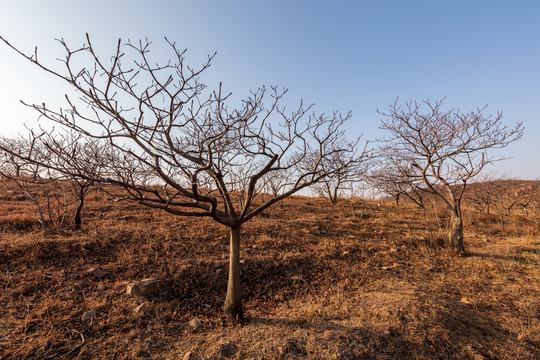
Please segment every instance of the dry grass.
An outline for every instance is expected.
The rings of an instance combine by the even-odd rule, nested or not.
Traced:
[[[496,219],[470,216],[466,229],[467,255],[459,256],[442,249],[434,249],[418,238],[427,234],[422,214],[412,207],[381,207],[374,203],[355,204],[345,201],[333,208],[321,199],[293,198],[276,205],[243,229],[243,281],[247,319],[244,325],[229,324],[220,311],[226,288],[228,230],[207,219],[181,218],[128,204],[108,203],[96,193],[92,195],[85,212],[83,230],[58,229],[40,230],[21,200],[4,195],[0,207],[0,358],[5,359],[180,359],[190,350],[200,359],[220,359],[219,346],[231,342],[239,349],[234,359],[361,359],[365,358],[486,359],[532,359],[540,357],[540,230],[525,218],[513,218],[506,237],[500,236]],[[134,313],[134,308],[145,300],[128,296],[125,290],[129,282],[150,277],[160,279],[160,292],[150,299],[153,311],[141,316]],[[191,332],[187,324],[195,316],[204,323],[201,331]],[[98,316],[90,322],[81,322],[81,315],[92,308]],[[98,267],[111,273],[101,279],[94,276],[87,270]]]

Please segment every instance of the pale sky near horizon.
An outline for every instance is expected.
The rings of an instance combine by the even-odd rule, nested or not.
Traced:
[[[0,35],[29,53],[37,44],[41,60],[49,64],[64,55],[55,38],[63,38],[75,46],[84,43],[86,31],[103,55],[112,53],[118,38],[135,40],[146,38],[153,40],[156,58],[167,58],[164,36],[188,49],[187,62],[195,66],[203,62],[207,54],[218,53],[203,79],[211,89],[220,83],[239,98],[262,85],[278,85],[289,89],[287,100],[293,105],[303,98],[306,103],[315,103],[317,112],[352,111],[353,117],[348,125],[348,132],[353,136],[364,134],[364,139],[373,140],[385,134],[378,129],[381,117],[375,110],[383,110],[398,97],[401,101],[446,98],[445,105],[466,111],[487,105],[487,113],[504,112],[504,123],[511,124],[521,121],[525,124],[524,138],[497,154],[513,157],[490,168],[500,174],[526,179],[540,179],[540,133],[540,1],[397,1],[254,1],[203,1],[78,1],[72,0],[22,1],[0,1]],[[22,59],[2,43],[0,47],[0,129],[1,135],[11,135],[36,125],[37,115],[18,101],[63,105],[65,86]]]

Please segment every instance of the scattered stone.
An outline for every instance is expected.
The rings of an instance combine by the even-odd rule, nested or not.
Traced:
[[[144,303],[140,305],[135,309],[135,313],[138,315],[143,315],[151,310],[152,307],[150,303],[148,302],[144,302]]]
[[[100,268],[92,268],[88,270],[88,274],[89,273],[98,278],[102,278],[110,274],[109,273],[109,272]]]
[[[150,278],[151,279],[144,279],[138,282],[132,283],[127,286],[127,295],[144,296],[150,296],[155,293],[159,289],[158,280]]]
[[[235,345],[231,343],[227,343],[220,346],[219,351],[221,357],[225,358],[229,358],[235,355],[238,351],[238,349]]]
[[[394,253],[398,251],[398,249],[396,248],[391,248],[390,251],[390,253]]]
[[[244,264],[245,262],[245,260],[243,259],[239,261],[240,264]]]
[[[526,331],[521,331],[519,335],[517,337],[518,340],[524,342],[525,342],[529,340],[529,337]]]
[[[472,301],[465,297],[462,297],[460,301],[461,303],[466,304],[472,304]]]
[[[320,233],[323,234],[328,234],[328,231],[324,230],[321,230]]]
[[[197,318],[193,318],[188,324],[192,331],[197,331],[201,329],[202,329],[202,322]]]
[[[86,312],[82,315],[81,319],[84,323],[84,321],[89,321],[95,318],[96,316],[97,315],[95,310],[91,310]]]
[[[396,331],[397,330],[392,327],[389,327],[387,328],[382,332],[387,336],[394,336],[398,335]]]
[[[190,351],[188,352],[184,355],[183,360],[196,360],[197,358],[194,353],[193,353]]]

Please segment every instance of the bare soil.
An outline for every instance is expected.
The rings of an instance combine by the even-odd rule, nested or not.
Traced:
[[[454,254],[430,239],[422,213],[410,205],[394,206],[343,199],[336,207],[321,199],[294,197],[276,205],[242,228],[242,277],[246,318],[243,324],[233,324],[222,314],[227,279],[228,229],[208,219],[177,217],[127,203],[111,203],[95,192],[84,211],[82,229],[40,229],[23,199],[16,196],[3,196],[0,202],[0,359],[182,359],[189,350],[196,359],[223,359],[223,345],[233,344],[232,359],[540,359],[540,229],[532,217],[514,215],[508,221],[505,235],[499,232],[496,217],[469,213],[465,226],[466,254]],[[148,299],[127,295],[126,285],[145,278],[159,279],[159,291]],[[203,327],[195,332],[187,325],[192,318],[199,318]],[[151,310],[141,315],[134,309],[147,300]],[[96,310],[94,319],[83,321],[80,317],[89,310]]]

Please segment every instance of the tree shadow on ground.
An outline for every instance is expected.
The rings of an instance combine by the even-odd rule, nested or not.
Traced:
[[[510,255],[506,255],[492,254],[476,252],[468,252],[464,254],[464,257],[475,257],[480,258],[484,260],[501,260],[520,263],[525,263],[531,260],[529,258],[520,254]],[[520,251],[537,254],[540,251],[537,249],[521,249]]]
[[[261,325],[284,329],[283,334],[299,334],[299,329],[305,330],[307,334],[319,333],[324,334],[326,342],[335,347],[336,358],[363,359],[463,359],[471,358],[478,359],[498,359],[510,349],[516,354],[516,358],[534,358],[540,354],[539,348],[532,344],[524,344],[517,340],[517,335],[507,330],[497,318],[480,311],[473,305],[460,303],[454,299],[417,291],[415,300],[400,314],[396,314],[395,322],[385,327],[374,326],[368,316],[359,321],[354,321],[335,319],[290,319],[281,317],[267,318],[257,317],[250,319],[249,325],[256,327]],[[307,347],[300,358],[308,358],[318,351],[312,343],[312,348]],[[355,314],[350,314],[353,319]]]

